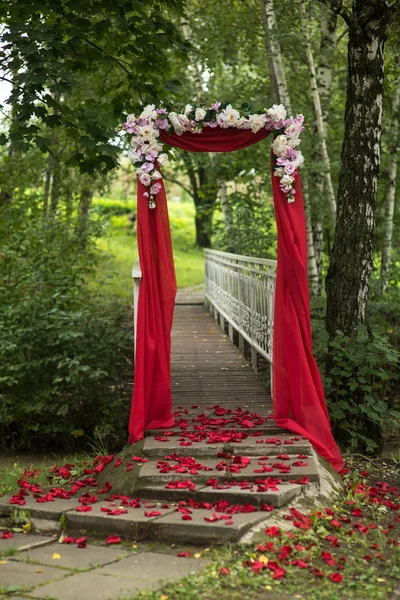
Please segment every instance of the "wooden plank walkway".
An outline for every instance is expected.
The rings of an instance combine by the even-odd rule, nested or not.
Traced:
[[[209,405],[219,404],[227,408],[239,407],[266,414],[272,413],[272,401],[263,384],[234,344],[214,320],[203,305],[176,305],[172,333],[171,380],[174,409],[180,406],[189,409],[193,403],[203,409]]]

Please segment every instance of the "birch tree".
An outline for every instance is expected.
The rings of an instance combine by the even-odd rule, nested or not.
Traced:
[[[389,163],[387,169],[387,182],[384,205],[385,209],[384,220],[384,233],[382,247],[380,281],[382,293],[386,292],[389,282],[390,268],[390,264],[392,249],[393,227],[393,221],[395,205],[398,158],[399,142],[398,138],[399,134],[400,87],[400,56],[398,52],[396,59],[396,80],[395,87],[392,98],[390,120],[391,124],[390,128],[389,155]]]
[[[310,35],[307,20],[307,14],[304,0],[300,0],[301,23],[304,37],[307,62],[310,74],[311,86],[319,143],[324,170],[323,174],[333,223],[336,219],[336,200],[331,175],[330,161],[327,146],[327,129],[324,123],[320,96],[318,86],[316,69],[312,51]]]
[[[400,0],[390,3],[380,0],[353,0],[351,11],[341,0],[323,0],[346,21],[349,29],[347,94],[345,113],[345,127],[339,180],[337,220],[332,255],[326,280],[327,302],[327,314],[326,327],[331,340],[339,330],[350,336],[356,336],[359,325],[365,324],[373,257],[377,184],[380,167],[380,147],[382,124],[384,70],[384,51],[390,27],[399,11]]]

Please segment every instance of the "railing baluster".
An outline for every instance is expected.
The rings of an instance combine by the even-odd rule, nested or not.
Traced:
[[[240,349],[244,349],[244,339],[248,342],[252,349],[252,364],[257,365],[256,356],[257,352],[272,364],[272,349],[274,298],[277,262],[273,260],[250,257],[206,249],[204,253],[205,259],[205,292],[206,300],[221,316],[228,324],[230,335],[234,328],[239,334]]]

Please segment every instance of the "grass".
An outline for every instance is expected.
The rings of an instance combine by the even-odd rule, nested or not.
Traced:
[[[305,529],[293,527],[291,532],[280,531],[280,536],[261,535],[258,545],[229,546],[215,550],[211,560],[204,570],[174,583],[165,584],[159,591],[140,593],[136,600],[209,600],[219,598],[223,600],[288,600],[293,598],[307,600],[389,600],[393,591],[400,584],[400,546],[396,545],[400,530],[398,508],[388,508],[386,501],[398,503],[396,488],[382,496],[384,500],[382,504],[369,502],[374,498],[374,487],[382,478],[385,467],[375,461],[368,465],[369,473],[356,468],[346,477],[344,490],[331,507],[333,515],[323,509],[319,513],[315,510],[307,515],[309,522]],[[387,481],[397,487],[399,475],[394,461]],[[281,579],[273,579],[274,571],[272,567],[275,561],[287,571]],[[291,551],[287,559],[278,558],[283,546],[291,546]],[[330,574],[340,575],[344,578],[338,583],[328,578]],[[328,552],[327,560],[335,561],[331,566],[322,559],[322,552]],[[315,567],[324,573],[322,577],[312,573]],[[364,527],[367,531],[362,532],[356,523]],[[253,571],[252,565],[262,569]],[[294,560],[303,562],[290,564]]]
[[[129,213],[114,215],[110,214],[115,204],[115,211],[129,210],[135,213],[135,204],[103,199],[94,199],[93,206],[98,209],[101,214],[107,214],[109,219],[108,235],[98,240],[98,245],[103,253],[103,257],[97,282],[100,286],[104,283],[112,286],[115,293],[125,300],[131,301],[132,296],[132,280],[131,273],[133,264],[138,255],[135,228],[129,220]],[[180,203],[172,202],[169,207],[170,222],[178,287],[182,288],[194,286],[202,283],[204,279],[204,262],[202,250],[195,246],[194,207],[192,203]]]
[[[61,485],[65,484],[65,480],[57,477],[53,474],[49,473],[49,469],[55,465],[71,464],[75,466],[71,469],[71,473],[76,479],[82,473],[84,468],[91,464],[93,459],[87,454],[75,455],[33,458],[28,461],[21,456],[21,459],[15,458],[5,461],[2,467],[0,467],[0,496],[9,496],[17,493],[19,488],[18,481],[28,472],[33,473],[27,478],[32,484],[33,482],[39,486],[50,485]]]

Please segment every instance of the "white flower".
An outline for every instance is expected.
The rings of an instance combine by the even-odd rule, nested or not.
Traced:
[[[284,186],[289,186],[291,187],[294,180],[295,179],[291,176],[287,174],[284,174],[281,179],[281,185]]]
[[[197,108],[195,112],[195,120],[198,121],[202,121],[204,118],[206,114],[206,111],[202,108]]]
[[[168,116],[172,126],[174,130],[177,135],[181,135],[185,130],[185,129],[182,125],[178,117],[177,113],[173,112],[170,112]]]
[[[296,169],[301,166],[304,162],[304,158],[301,152],[300,151],[296,151],[296,157],[294,161],[292,163],[295,168]]]
[[[157,161],[158,159],[158,163],[163,166],[167,163],[168,159],[168,154],[164,153],[163,153],[159,155]]]
[[[284,135],[280,135],[278,136],[277,136],[272,144],[272,149],[275,155],[279,156],[283,155],[288,145],[288,140],[286,136]]]
[[[237,128],[244,129],[249,129],[251,128],[251,124],[250,120],[249,120],[244,117],[240,117],[236,124]]]
[[[153,140],[148,146],[148,151],[151,150],[153,150],[157,152],[158,153],[162,151],[163,149],[163,145],[157,142],[157,140]]]
[[[185,106],[184,113],[185,115],[189,114],[192,110],[193,109],[192,105],[188,104]]]
[[[268,109],[267,113],[270,118],[274,121],[278,121],[286,119],[287,113],[286,109],[285,108],[282,104],[278,105],[274,104],[272,108]]]
[[[148,186],[151,184],[151,178],[149,174],[144,172],[139,169],[138,168],[137,173],[139,180],[143,185]]]
[[[274,175],[281,178],[284,174],[284,168],[282,167],[277,167],[274,172]]]
[[[291,148],[296,148],[301,142],[302,141],[298,138],[288,138],[287,140],[288,146],[293,147]]]
[[[151,175],[152,180],[156,180],[162,178],[162,177],[161,173],[157,170],[154,170]]]
[[[160,135],[159,131],[152,126],[151,125],[147,125],[140,128],[139,129],[139,134],[142,139],[146,142],[150,142]]]
[[[256,115],[251,115],[249,116],[249,120],[252,132],[256,133],[264,127],[266,123],[266,115],[264,114],[254,114]]]
[[[139,154],[134,150],[131,147],[128,151],[128,156],[132,163],[135,163],[141,160],[141,158]]]
[[[240,113],[229,104],[226,108],[222,110],[218,117],[218,121],[222,127],[231,127],[236,126],[240,118]]]
[[[155,105],[147,105],[143,110],[141,114],[140,113],[140,118],[144,120],[155,119],[157,118],[157,114],[155,110]]]

